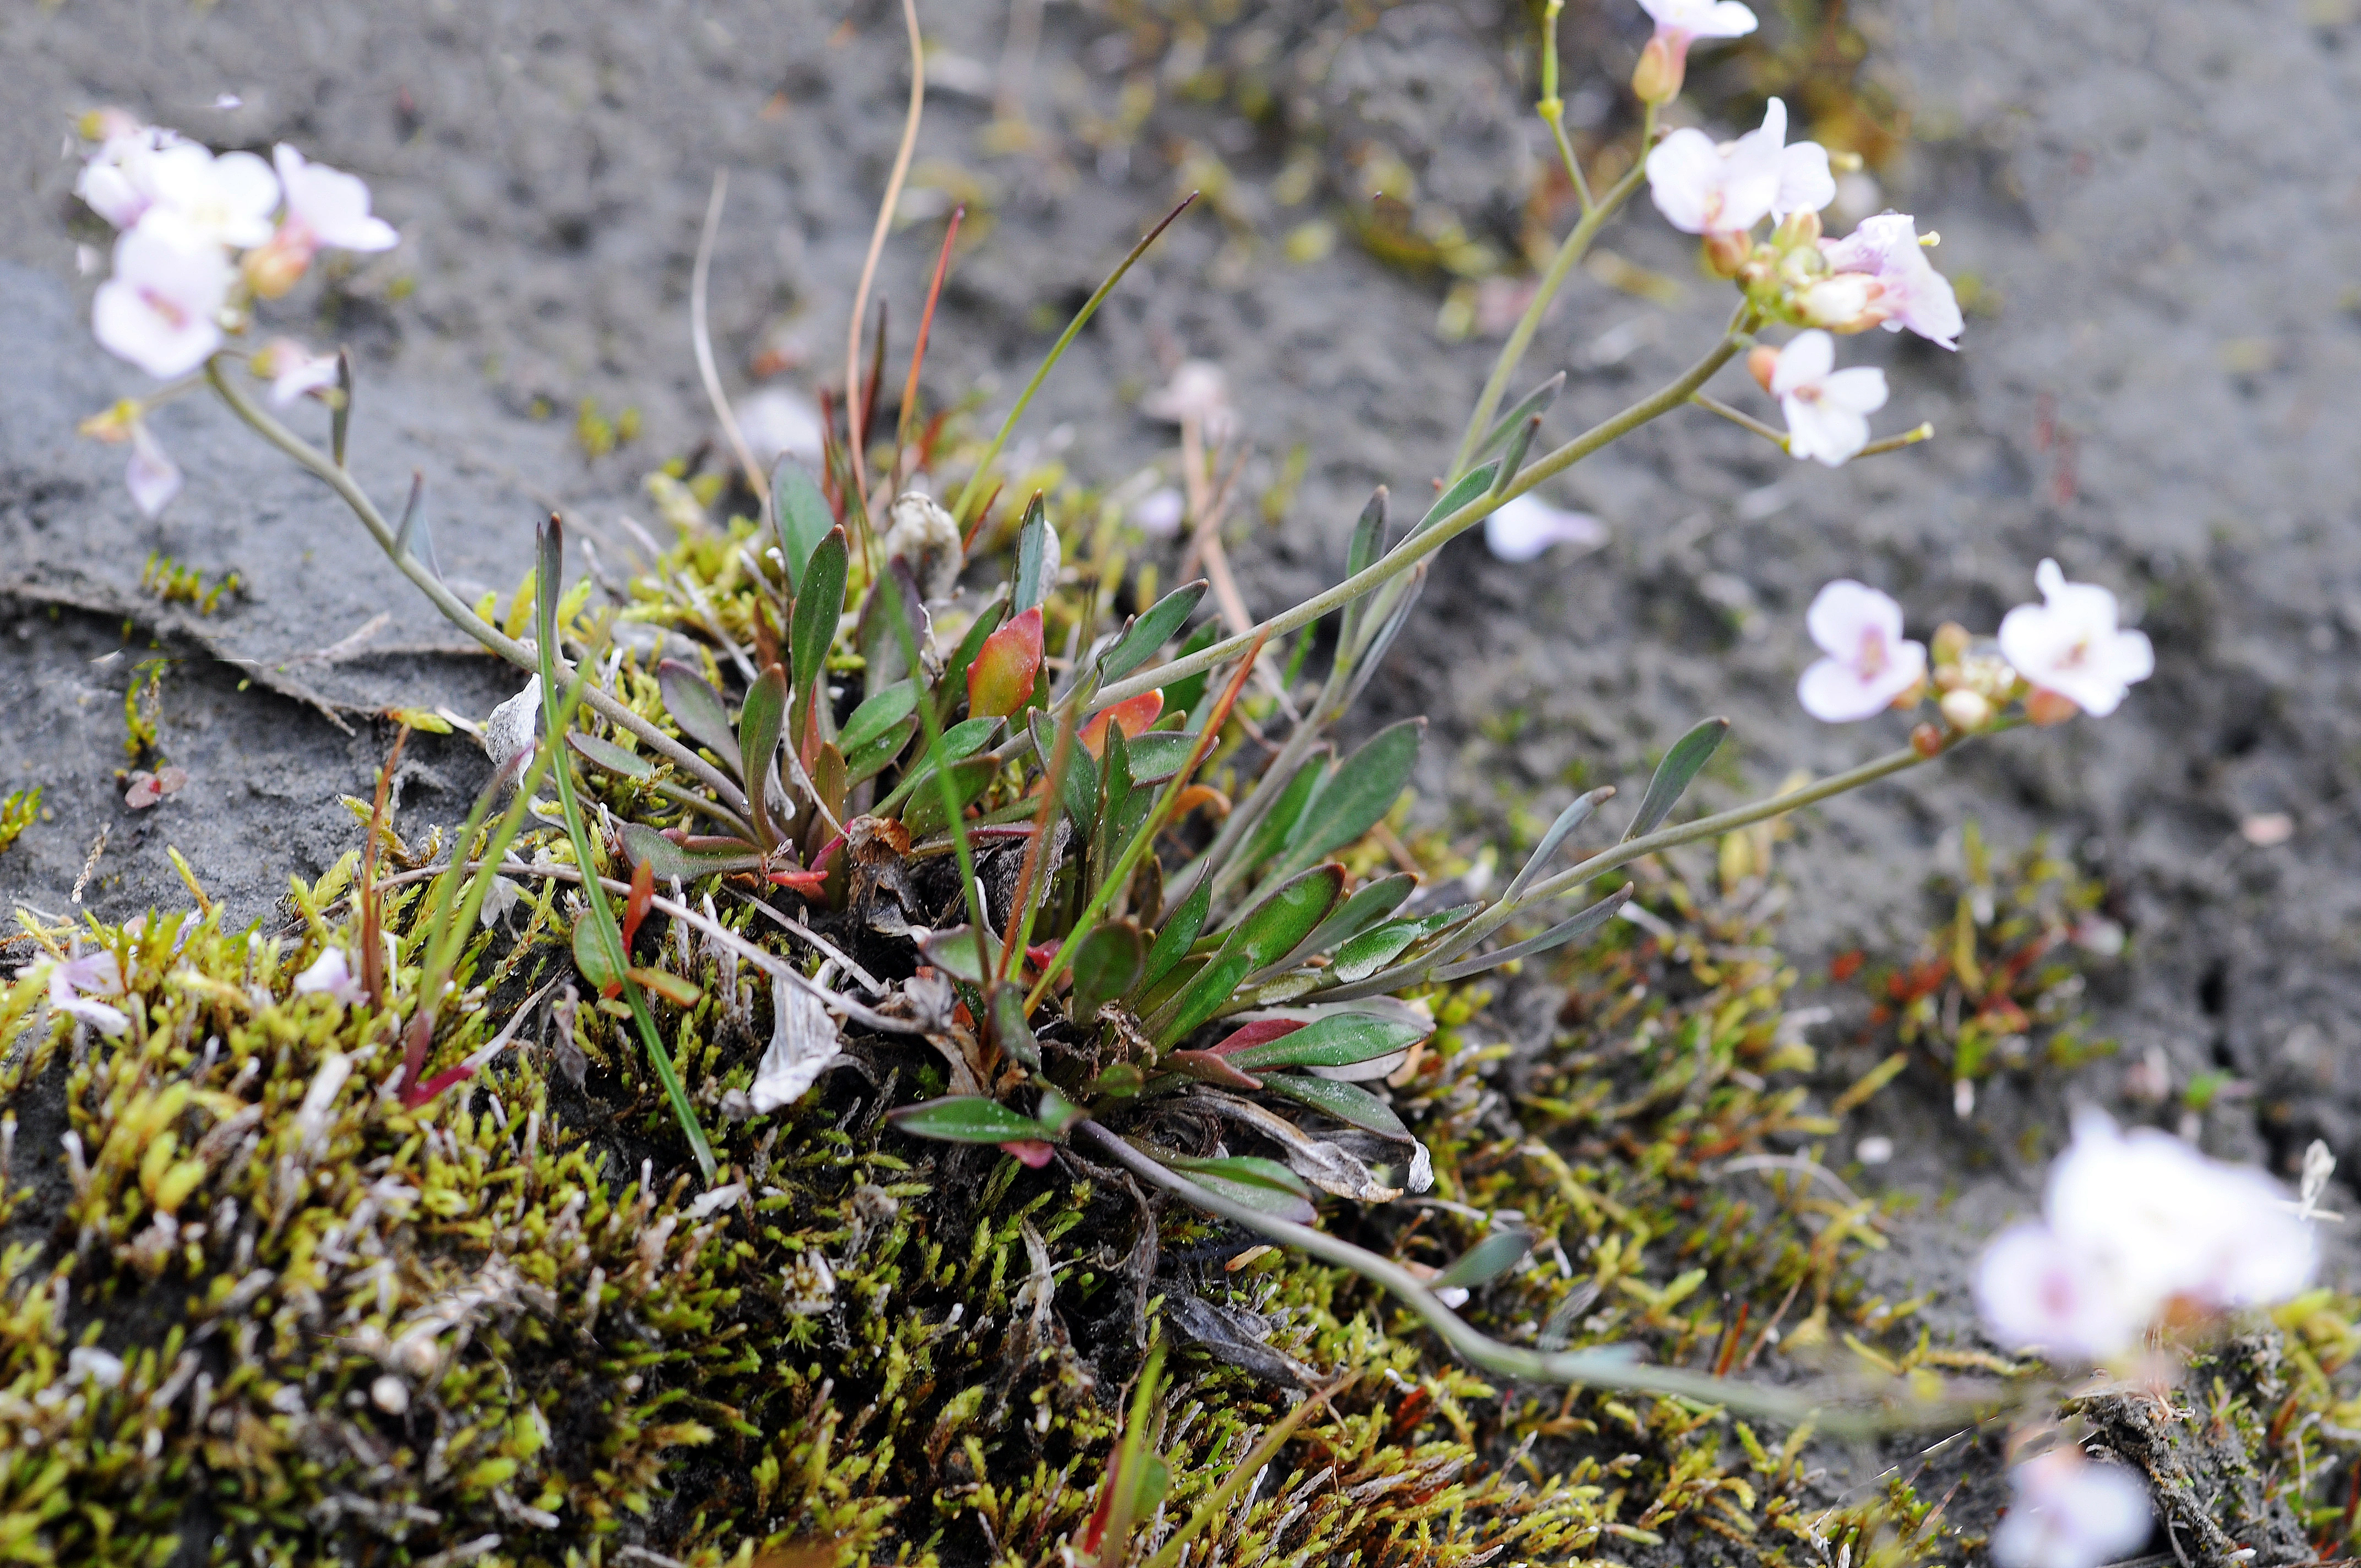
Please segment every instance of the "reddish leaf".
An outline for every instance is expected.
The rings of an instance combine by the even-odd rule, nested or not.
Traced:
[[[816,896],[820,893],[826,879],[825,871],[781,871],[767,873],[767,880],[774,884],[785,887],[807,897]]]
[[[1161,1060],[1161,1065],[1198,1080],[1234,1088],[1258,1089],[1262,1087],[1261,1080],[1232,1066],[1225,1058],[1208,1050],[1179,1050],[1166,1053]]]
[[[1302,1027],[1302,1023],[1294,1020],[1273,1019],[1250,1023],[1239,1028],[1211,1048],[1211,1053],[1218,1056],[1235,1053],[1279,1038]]]
[[[1127,740],[1135,739],[1150,728],[1161,714],[1164,701],[1162,689],[1156,689],[1116,704],[1093,716],[1078,732],[1077,739],[1092,757],[1098,758],[1103,754],[1107,728],[1111,722],[1120,727]]]
[[[1020,614],[986,638],[968,673],[971,718],[998,718],[1017,712],[1033,696],[1041,663],[1044,642],[1043,620],[1038,606]]]
[[[622,946],[627,954],[631,951],[639,927],[650,909],[653,894],[653,863],[643,858],[634,866],[621,928]]]
[[[1039,1169],[1047,1167],[1052,1158],[1053,1149],[1051,1145],[1041,1140],[1025,1139],[1001,1143],[998,1146],[1029,1168]]]
[[[401,1092],[401,1099],[405,1108],[415,1109],[432,1102],[447,1090],[473,1076],[476,1069],[463,1063]]]

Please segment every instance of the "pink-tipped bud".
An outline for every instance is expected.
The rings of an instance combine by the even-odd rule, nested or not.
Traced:
[[[1758,344],[1749,351],[1746,362],[1748,371],[1766,393],[1771,390],[1772,381],[1779,358],[1779,350],[1773,346]]]
[[[2044,688],[2037,688],[2024,700],[2026,718],[2037,726],[2046,727],[2062,723],[2079,715],[2081,708],[2070,696]]]
[[[1642,103],[1662,105],[1675,97],[1683,86],[1689,38],[1685,32],[1659,32],[1646,44],[1631,81],[1633,91]]]
[[[291,291],[305,272],[315,248],[308,236],[283,225],[268,242],[247,252],[240,265],[248,286],[258,298],[278,299]]]

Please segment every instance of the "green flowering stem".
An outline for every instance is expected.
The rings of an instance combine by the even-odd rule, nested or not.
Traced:
[[[226,356],[215,356],[205,373],[231,411],[271,444],[335,491],[364,524],[390,560],[456,627],[522,671],[538,674],[541,664],[533,649],[481,620],[412,554],[400,548],[393,529],[347,471],[298,436],[255,403],[225,370]],[[586,686],[584,700],[604,718],[628,730],[671,762],[711,788],[723,805],[742,817],[750,812],[746,797],[734,782],[653,723],[596,685]],[[571,666],[560,659],[559,674],[570,673]]]
[[[1316,620],[1404,573],[1508,502],[1645,423],[1685,405],[1739,350],[1737,337],[1728,334],[1713,349],[1670,384],[1533,461],[1504,489],[1477,498],[1447,517],[1410,536],[1368,567],[1249,630],[1108,685],[1097,693],[1093,707],[1096,711],[1209,669],[1237,656],[1257,639],[1283,636]]]
[[[1882,1416],[1828,1411],[1824,1402],[1786,1390],[1737,1382],[1701,1372],[1646,1364],[1615,1349],[1550,1353],[1503,1343],[1467,1324],[1403,1266],[1322,1231],[1271,1215],[1191,1180],[1142,1153],[1095,1121],[1085,1119],[1073,1128],[1128,1171],[1199,1208],[1329,1263],[1350,1270],[1394,1293],[1464,1360],[1489,1373],[1512,1379],[1678,1398],[1797,1427],[1808,1422],[1829,1434],[1861,1438],[1883,1431],[1949,1425],[1982,1414],[1987,1407],[1943,1399]]]

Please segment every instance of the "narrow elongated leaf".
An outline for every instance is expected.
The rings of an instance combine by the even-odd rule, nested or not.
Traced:
[[[772,520],[791,593],[799,592],[807,566],[816,548],[835,525],[825,498],[816,483],[795,458],[783,456],[772,471],[770,488]]]
[[[1048,581],[1050,529],[1041,495],[1038,491],[1027,508],[1019,531],[1011,603],[1013,614],[1019,616],[1040,606],[1055,585]]]
[[[633,862],[650,865],[656,878],[668,881],[676,878],[686,883],[712,873],[753,870],[763,863],[758,848],[747,842],[739,850],[689,850],[679,845],[642,824],[626,822],[621,828],[626,853]]]
[[[1486,955],[1446,965],[1426,978],[1438,981],[1460,979],[1487,970],[1513,960],[1546,952],[1595,930],[1617,915],[1630,899],[1632,890],[1627,886],[1541,935]]]
[[[1444,930],[1472,915],[1478,907],[1471,904],[1422,916],[1406,917],[1383,923],[1338,948],[1328,972],[1334,984],[1348,984],[1369,977],[1416,943]]]
[[[1497,420],[1471,456],[1477,461],[1488,456],[1512,436],[1529,419],[1547,412],[1564,388],[1567,376],[1563,370],[1539,386]]]
[[[621,776],[643,781],[653,777],[654,768],[648,760],[612,742],[578,731],[570,731],[567,740],[576,751],[597,766]]]
[[[1126,922],[1111,922],[1095,928],[1077,948],[1071,964],[1072,984],[1070,1016],[1085,1025],[1095,1019],[1101,1005],[1127,994],[1140,979],[1147,950],[1137,927]]]
[[[798,698],[798,743],[807,728],[817,727],[818,740],[831,739],[826,696],[825,661],[843,612],[850,554],[842,528],[832,528],[812,552],[791,611],[789,630],[790,678]],[[808,718],[801,708],[808,703]]]
[[[975,718],[998,718],[1017,712],[1032,698],[1043,655],[1043,620],[1038,606],[1025,609],[984,639],[974,660],[967,666],[966,678],[971,715]]]
[[[1465,476],[1444,494],[1404,538],[1414,538],[1489,491],[1498,471],[1498,463],[1482,465]]]
[[[1415,889],[1418,880],[1408,873],[1397,873],[1365,883],[1326,917],[1307,940],[1304,956],[1331,952],[1381,922],[1404,902]]]
[[[948,827],[941,785],[935,781],[934,771],[929,767],[920,780],[917,788],[904,805],[900,819],[914,837],[930,834]],[[962,809],[983,795],[998,771],[989,758],[972,758],[950,764],[950,779],[959,805]]]
[[[1522,464],[1541,422],[1538,416],[1529,418],[1513,433],[1507,449],[1497,466],[1497,476],[1488,494],[1497,496],[1505,491]]]
[[[917,729],[919,721],[916,714],[909,714],[898,720],[886,730],[867,740],[858,748],[844,755],[847,785],[858,784],[874,776],[895,762]]]
[[[1348,580],[1373,564],[1385,551],[1389,492],[1380,485],[1362,510],[1348,544],[1345,574]],[[1349,660],[1349,651],[1357,647],[1359,627],[1370,603],[1367,595],[1351,601],[1343,613],[1336,647],[1338,660]]]
[[[1231,862],[1235,873],[1247,873],[1277,853],[1287,841],[1323,781],[1329,750],[1324,743],[1312,751],[1297,773],[1287,781],[1261,822],[1257,824]]]
[[[1727,734],[1730,723],[1726,718],[1713,718],[1701,722],[1675,742],[1657,767],[1623,839],[1627,842],[1653,831],[1662,823]]]
[[[856,630],[855,642],[864,663],[865,679],[878,690],[909,674],[909,666],[900,628],[906,620],[918,647],[928,646],[932,621],[907,562],[896,557],[867,594]],[[965,657],[972,661],[974,650],[965,649]],[[895,615],[897,601],[902,617]],[[974,634],[980,645],[983,633]],[[987,612],[996,614],[996,606]]]
[[[768,786],[780,739],[786,720],[787,682],[785,670],[775,663],[765,669],[749,689],[741,708],[738,732],[741,749],[740,771],[757,830],[776,838],[767,805]]]
[[[1170,972],[1193,944],[1209,916],[1211,899],[1210,879],[1201,876],[1190,894],[1165,922],[1148,950],[1137,985],[1143,989],[1156,984]]]
[[[1225,1059],[1241,1070],[1258,1073],[1263,1069],[1290,1067],[1349,1067],[1403,1050],[1432,1033],[1432,1025],[1364,1013],[1345,1012],[1328,1014],[1269,1043],[1226,1055]]]
[[[1207,591],[1207,582],[1200,578],[1163,597],[1145,613],[1135,618],[1099,660],[1102,681],[1112,683],[1141,665],[1180,629]]]
[[[1532,1234],[1510,1226],[1492,1231],[1428,1284],[1431,1289],[1460,1288],[1472,1289],[1488,1283],[1510,1269],[1532,1251]]]
[[[886,733],[914,711],[917,695],[915,683],[906,679],[871,693],[851,714],[839,736],[839,742],[848,758],[867,743]]]
[[[994,986],[988,1010],[993,1025],[993,1037],[999,1047],[1028,1070],[1037,1071],[1041,1068],[1041,1053],[1027,1019],[1023,988],[1013,983]],[[1063,1131],[1062,1124],[1054,1130]]]
[[[1185,1039],[1225,1005],[1252,966],[1249,954],[1226,950],[1209,960],[1170,1005],[1168,1019],[1153,1032],[1156,1045],[1164,1049]]]
[[[1304,809],[1290,837],[1282,869],[1287,872],[1312,862],[1360,838],[1387,813],[1406,786],[1417,757],[1425,720],[1418,718],[1387,727],[1338,765]]]
[[[979,1096],[950,1096],[890,1111],[887,1117],[904,1133],[945,1141],[979,1144],[997,1144],[1023,1140],[1053,1141],[1057,1135],[1043,1123],[1013,1111],[990,1099]]]
[[[1094,758],[1079,748],[1070,748],[1061,793],[1064,808],[1087,844],[1095,824],[1100,774]],[[1056,724],[1044,709],[1034,709],[1027,715],[1037,757],[1045,763],[1055,752]]]
[[[1307,1223],[1315,1216],[1311,1186],[1280,1163],[1257,1157],[1235,1156],[1211,1159],[1174,1158],[1165,1163],[1215,1191],[1267,1213]]]
[[[1332,862],[1310,869],[1279,886],[1236,924],[1224,940],[1224,950],[1244,952],[1250,959],[1249,972],[1263,969],[1294,951],[1334,907],[1341,894],[1345,873],[1342,865]]]
[[[740,766],[741,749],[721,696],[696,671],[677,661],[664,660],[657,667],[658,685],[667,713],[686,736],[709,751],[734,774]]]
[[[1511,904],[1546,868],[1547,864],[1568,836],[1616,791],[1608,785],[1577,797],[1555,819],[1525,864],[1500,896],[1499,904]]]
[[[1099,791],[1094,808],[1096,824],[1090,866],[1093,887],[1109,873],[1127,846],[1126,821],[1135,791],[1129,771],[1127,743],[1120,729],[1111,729],[1107,735],[1104,751],[1099,762]]]
[[[1390,1106],[1372,1093],[1355,1084],[1290,1073],[1267,1073],[1261,1077],[1261,1087],[1305,1104],[1345,1124],[1387,1137],[1407,1139],[1411,1135]]]

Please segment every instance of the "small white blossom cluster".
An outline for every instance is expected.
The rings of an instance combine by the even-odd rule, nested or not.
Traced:
[[[1653,201],[1674,227],[1700,236],[1714,270],[1737,281],[1762,316],[1805,329],[1782,350],[1762,345],[1749,359],[1757,379],[1783,406],[1791,455],[1839,466],[1870,444],[1868,415],[1885,404],[1887,389],[1883,372],[1872,367],[1836,369],[1832,334],[1906,330],[1953,349],[1964,323],[1953,288],[1925,257],[1936,236],[1919,236],[1913,216],[1890,213],[1868,219],[1843,239],[1823,238],[1819,214],[1837,196],[1829,153],[1816,142],[1787,143],[1787,106],[1772,97],[1760,127],[1722,144],[1693,126],[1673,130],[1651,150],[1644,164]],[[1641,0],[1657,26],[1633,83],[1642,99],[1661,104],[1677,93],[1691,39],[1741,36],[1757,25],[1751,10],[1729,0]],[[1766,240],[1754,236],[1765,221],[1774,226]]]
[[[282,143],[269,162],[244,150],[218,154],[171,131],[109,109],[89,115],[82,129],[93,144],[74,191],[93,211],[118,229],[110,277],[97,290],[92,312],[94,334],[104,348],[161,379],[183,377],[200,368],[249,322],[254,300],[280,298],[292,289],[322,248],[382,252],[398,243],[397,231],[371,214],[368,188],[357,177],[310,161]],[[135,401],[91,422],[93,433],[133,446],[126,481],[140,510],[153,517],[179,489],[181,476],[148,432]],[[252,369],[272,382],[272,399],[281,406],[306,393],[323,394],[335,382],[335,360],[280,338],[253,356]]]
[[[1807,611],[1806,629],[1824,656],[1805,670],[1797,690],[1805,710],[1827,722],[1865,719],[1891,707],[1914,707],[1932,688],[1945,721],[1958,733],[1975,733],[1993,722],[2010,702],[2022,699],[2026,718],[2037,724],[2057,723],[2081,711],[2102,717],[2115,711],[2132,685],[2154,673],[2153,648],[2144,632],[2121,628],[2115,597],[2102,586],[2068,582],[2054,560],[2043,560],[2035,576],[2044,602],[2015,607],[2002,620],[1995,644],[1979,645],[1963,628],[1948,624],[1936,633],[1931,667],[1928,646],[1903,637],[1903,609],[1889,595],[1846,578],[1824,586]]]
[[[2015,1223],[1994,1239],[1980,1264],[1974,1292],[1986,1330],[1997,1343],[2075,1361],[2103,1362],[2127,1353],[2153,1326],[2286,1300],[2306,1288],[2317,1264],[2317,1247],[2311,1225],[2261,1170],[2213,1161],[2171,1135],[2147,1127],[2121,1131],[2103,1113],[2086,1111],[2076,1119],[2072,1144],[2051,1169],[2041,1220]]]

